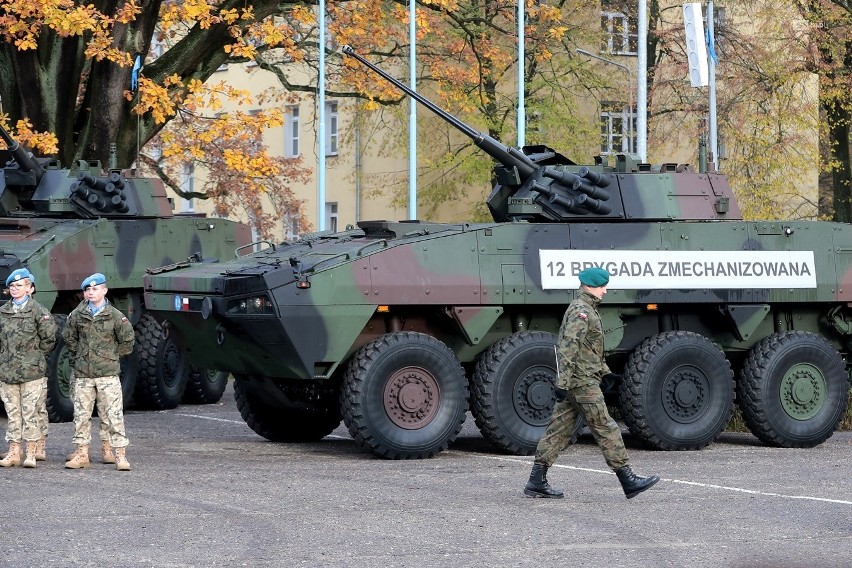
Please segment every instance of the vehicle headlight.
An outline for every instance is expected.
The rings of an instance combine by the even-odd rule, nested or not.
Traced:
[[[252,297],[228,300],[226,304],[226,313],[229,315],[256,315],[260,314],[267,315],[272,315],[275,313],[271,299],[266,295]]]

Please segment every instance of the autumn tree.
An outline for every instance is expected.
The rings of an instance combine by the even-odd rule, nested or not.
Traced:
[[[125,168],[134,163],[141,148],[162,132],[162,136],[141,157],[140,165],[156,168],[179,194],[183,193],[172,172],[188,163],[207,168],[209,188],[184,197],[213,197],[219,212],[224,213],[236,202],[256,205],[260,193],[291,215],[299,215],[298,204],[286,180],[296,181],[305,174],[294,162],[270,157],[258,139],[263,130],[281,123],[280,113],[268,112],[253,116],[241,111],[214,115],[223,97],[235,100],[245,96],[206,81],[226,60],[250,61],[259,44],[299,54],[291,38],[296,36],[288,19],[276,19],[281,13],[311,18],[310,9],[300,3],[260,0],[250,3],[227,0],[160,1],[148,2],[113,0],[90,4],[69,0],[40,3],[3,0],[0,27],[5,40],[0,47],[0,92],[4,110],[13,121],[25,119],[35,132],[54,135],[55,146],[38,145],[39,151],[53,153],[66,164],[85,157]],[[262,234],[267,232],[262,213],[250,210],[249,215]],[[23,129],[24,141],[39,143]],[[164,131],[175,118],[177,122]]]
[[[850,124],[852,120],[852,4],[843,0],[797,0],[795,4],[799,12],[808,24],[807,33],[807,44],[809,69],[819,75],[819,96],[821,116],[820,134],[821,166],[823,174],[820,179],[820,213],[837,221],[852,222],[852,169],[850,151]]]
[[[782,6],[776,2],[744,0],[726,5],[723,19],[715,26],[718,61],[716,69],[718,132],[728,155],[721,165],[737,195],[745,216],[749,218],[814,218],[818,215],[816,199],[808,176],[815,172],[817,116],[816,92],[802,46],[803,24],[790,5]],[[707,139],[708,94],[706,88],[692,88],[689,83],[681,5],[651,2],[649,49],[649,148],[663,147],[666,140],[677,140],[693,147],[696,156],[699,142]]]

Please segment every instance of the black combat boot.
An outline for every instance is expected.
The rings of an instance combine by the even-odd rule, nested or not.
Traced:
[[[529,497],[554,498],[563,498],[563,491],[554,489],[550,486],[546,478],[547,467],[541,464],[534,464],[532,468],[529,480],[524,489],[524,494]]]
[[[621,484],[627,499],[629,499],[648,489],[658,482],[660,478],[655,475],[648,477],[637,476],[628,465],[615,470],[615,472]]]

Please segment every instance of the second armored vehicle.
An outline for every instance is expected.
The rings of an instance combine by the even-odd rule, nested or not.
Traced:
[[[0,163],[5,164],[0,177],[0,281],[4,281],[10,272],[25,265],[35,277],[36,299],[53,312],[61,330],[67,314],[82,300],[80,284],[88,275],[99,271],[108,278],[109,300],[130,317],[137,334],[137,350],[122,361],[122,382],[125,404],[134,398],[141,406],[160,409],[174,407],[185,397],[194,402],[211,402],[220,399],[228,374],[191,367],[181,351],[163,333],[159,323],[143,307],[142,282],[145,269],[192,256],[223,259],[233,256],[235,249],[251,240],[248,226],[228,220],[175,215],[161,179],[137,177],[116,169],[104,173],[99,162],[80,161],[68,170],[55,160],[34,157],[0,127],[0,134],[9,149],[0,151]],[[68,395],[69,361],[61,339],[49,360],[48,409],[51,421],[70,421],[74,410]]]
[[[608,392],[633,434],[653,448],[698,449],[712,443],[728,423],[736,396],[750,429],[765,444],[809,448],[829,438],[844,414],[849,394],[848,355],[852,333],[852,225],[823,222],[744,221],[726,178],[718,173],[693,173],[677,163],[652,166],[621,155],[612,166],[601,161],[582,167],[544,145],[511,149],[463,124],[349,50],[352,55],[448,121],[499,162],[494,174],[498,181],[488,200],[494,223],[360,222],[356,230],[312,235],[226,263],[183,262],[159,269],[146,277],[145,306],[167,321],[171,335],[197,365],[227,370],[235,374],[235,396],[244,420],[259,434],[274,441],[320,440],[344,420],[357,443],[385,458],[429,458],[447,447],[461,429],[469,406],[483,435],[502,451],[531,454],[551,415],[555,372],[554,346],[562,315],[578,289],[577,273],[587,266],[601,266],[611,273],[610,291],[600,308],[609,365],[624,378]]]

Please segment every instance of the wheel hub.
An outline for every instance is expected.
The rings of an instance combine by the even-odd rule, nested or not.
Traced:
[[[515,384],[513,402],[517,415],[527,423],[533,426],[545,426],[551,417],[552,408],[554,381],[554,373],[551,369],[543,368],[535,368],[521,374]]]
[[[780,389],[781,404],[785,412],[791,417],[798,420],[806,420],[814,417],[822,408],[825,402],[827,388],[825,378],[818,368],[808,363],[799,363],[790,368],[781,380]]]
[[[706,410],[706,401],[709,391],[709,383],[707,378],[700,369],[690,366],[682,366],[672,371],[665,380],[662,391],[663,401],[663,406],[668,416],[674,421],[685,424],[697,421]]]
[[[173,343],[169,342],[166,348],[163,364],[163,375],[164,381],[167,386],[172,387],[178,383],[181,370],[181,355],[178,349]]]
[[[429,424],[437,414],[440,397],[440,390],[438,382],[434,376],[424,369],[417,367],[407,367],[398,371],[392,375],[385,386],[384,397],[384,406],[390,420],[399,427],[410,430],[422,428]]]

